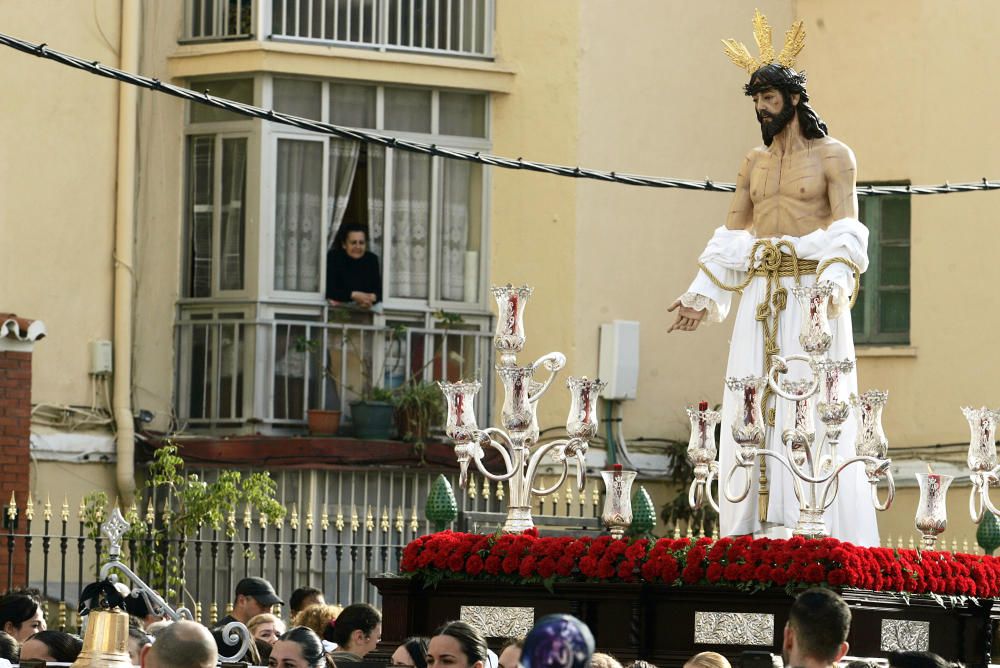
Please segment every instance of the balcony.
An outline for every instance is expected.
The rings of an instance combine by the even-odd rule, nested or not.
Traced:
[[[360,48],[384,51],[398,51],[486,59],[492,58],[495,0],[188,0],[186,4],[182,42],[268,39]]]
[[[340,410],[346,422],[352,402],[372,395],[373,389],[394,390],[439,380],[484,379],[484,386],[478,397],[477,415],[488,420],[492,399],[491,371],[493,359],[492,334],[486,329],[489,323],[407,321],[407,315],[336,314],[323,317],[287,314],[272,318],[251,319],[251,312],[240,312],[239,308],[206,310],[184,309],[175,328],[177,359],[175,411],[182,428],[219,433],[297,433],[305,428],[309,409]]]

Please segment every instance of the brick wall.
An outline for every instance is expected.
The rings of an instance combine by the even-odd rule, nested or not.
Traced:
[[[30,472],[31,363],[32,354],[28,352],[0,351],[0,508],[6,511],[11,492],[14,492],[18,508],[22,515],[19,519],[18,529],[24,530],[23,510],[28,500]],[[27,564],[24,550],[17,550],[14,557],[14,583],[21,584],[25,583]],[[8,561],[7,550],[0,551],[0,589],[6,588],[7,583]],[[0,535],[8,533],[5,528]]]

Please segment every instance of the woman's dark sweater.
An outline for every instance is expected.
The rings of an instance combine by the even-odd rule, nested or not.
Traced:
[[[351,302],[351,293],[355,291],[376,294],[376,302],[382,302],[382,284],[378,256],[368,251],[359,259],[353,259],[341,248],[335,248],[327,253],[326,298],[341,302]]]

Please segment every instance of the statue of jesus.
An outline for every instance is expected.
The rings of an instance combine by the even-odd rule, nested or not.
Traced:
[[[785,47],[775,60],[766,19],[757,12],[753,24],[762,56],[755,60],[741,43],[724,39],[728,56],[751,74],[743,92],[752,99],[764,144],[749,151],[739,171],[733,201],[724,227],[717,228],[699,259],[699,272],[688,290],[667,309],[677,315],[669,331],[695,331],[703,321],[722,322],[729,310],[733,292],[742,291],[729,351],[727,377],[765,376],[770,371],[772,355],[803,353],[798,340],[801,314],[789,298],[792,286],[829,282],[835,289],[830,311],[833,340],[829,353],[830,360],[855,360],[849,304],[859,273],[867,268],[868,230],[858,220],[855,158],[849,147],[828,135],[827,127],[808,103],[804,74],[791,68],[805,38],[800,21],[787,33]],[[751,535],[778,538],[789,537],[799,515],[789,471],[761,462],[747,500],[738,504],[727,502],[721,487],[736,462],[736,445],[731,432],[738,397],[726,391],[723,402],[720,447],[720,534],[725,535]],[[863,467],[848,467],[840,476],[838,495],[823,517],[833,537],[859,545],[878,545],[878,530]],[[772,394],[763,408],[771,426],[764,446],[782,452],[781,431],[790,420],[791,402],[776,401]],[[843,425],[838,454],[845,459],[853,456],[855,425],[852,415]],[[842,401],[858,389],[854,370],[841,377]],[[822,438],[823,426],[817,420],[816,439]],[[794,368],[787,378],[796,379]]]

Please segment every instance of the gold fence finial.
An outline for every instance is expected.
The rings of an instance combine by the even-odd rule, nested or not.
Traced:
[[[69,509],[68,496],[64,496],[64,500],[61,509],[60,516],[62,522],[68,522],[69,518]]]
[[[52,507],[49,493],[47,494],[46,501],[43,507],[43,517],[46,522],[51,521],[52,517]]]
[[[9,504],[7,510],[7,517],[12,521],[16,519],[17,515],[17,507],[15,495],[14,491],[12,490]]]
[[[390,528],[390,518],[388,506],[384,506],[380,521],[380,528],[382,532],[388,532]]]
[[[351,531],[354,532],[358,531],[360,527],[360,522],[358,513],[356,505],[352,504],[351,511],[350,523]]]
[[[373,510],[370,504],[367,509],[365,527],[368,532],[372,532],[375,527]]]
[[[31,493],[29,492],[27,497],[25,511],[25,515],[26,519],[29,523],[33,520],[34,516],[34,502]]]
[[[400,505],[397,510],[395,518],[395,529],[397,533],[402,534],[405,528],[404,521],[403,509],[401,505]]]
[[[299,517],[296,503],[293,502],[290,514],[289,522],[289,526],[294,530],[298,530],[299,526]]]

